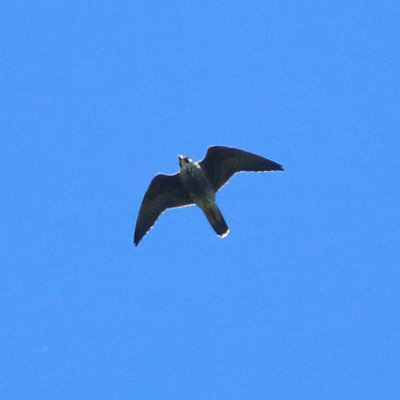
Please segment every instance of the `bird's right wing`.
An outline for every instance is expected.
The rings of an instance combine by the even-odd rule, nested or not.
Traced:
[[[208,150],[205,158],[200,163],[212,185],[215,191],[218,191],[222,186],[226,184],[231,177],[236,173],[242,171],[255,171],[259,172],[264,171],[276,171],[283,170],[282,166],[275,162],[249,152],[234,148],[219,146],[211,146]]]
[[[141,205],[136,224],[134,236],[134,244],[137,246],[140,241],[155,223],[158,218],[165,210],[169,208],[186,206],[192,204],[188,194],[182,185],[179,174],[169,175],[160,174],[154,177],[145,195]]]

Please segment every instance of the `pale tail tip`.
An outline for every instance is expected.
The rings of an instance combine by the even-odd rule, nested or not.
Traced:
[[[228,229],[227,231],[220,235],[217,235],[221,238],[224,238],[229,234],[230,230]]]

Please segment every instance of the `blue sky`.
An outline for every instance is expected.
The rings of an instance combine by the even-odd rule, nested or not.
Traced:
[[[244,399],[248,400],[351,399],[395,399],[400,394],[399,305],[399,163],[399,4],[392,1],[223,1],[219,2],[149,1],[33,1],[14,1],[1,3],[0,71],[1,163],[0,393],[2,399],[139,399]],[[156,172],[176,173],[179,153],[200,161],[211,144],[239,147],[284,164],[284,173],[237,175],[218,195],[218,202],[231,231],[222,241],[214,233],[199,209],[191,207],[166,212],[136,249],[132,243],[134,225],[143,195]]]

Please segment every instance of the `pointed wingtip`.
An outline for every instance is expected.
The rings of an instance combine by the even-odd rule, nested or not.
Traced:
[[[284,171],[284,167],[280,164],[274,162],[274,169],[273,167],[272,171]]]

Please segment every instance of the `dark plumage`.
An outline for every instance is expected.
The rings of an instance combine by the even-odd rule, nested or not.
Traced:
[[[219,236],[224,237],[229,233],[229,229],[215,201],[215,193],[226,184],[235,173],[243,171],[278,171],[283,170],[281,165],[265,158],[242,150],[220,146],[212,146],[208,150],[205,158],[200,162],[194,162],[186,156],[179,156],[180,172],[173,175],[158,174],[153,179],[143,199],[137,220],[134,237],[134,242],[136,246],[154,224],[162,212],[169,208],[186,206],[196,204],[202,209],[213,228]]]

